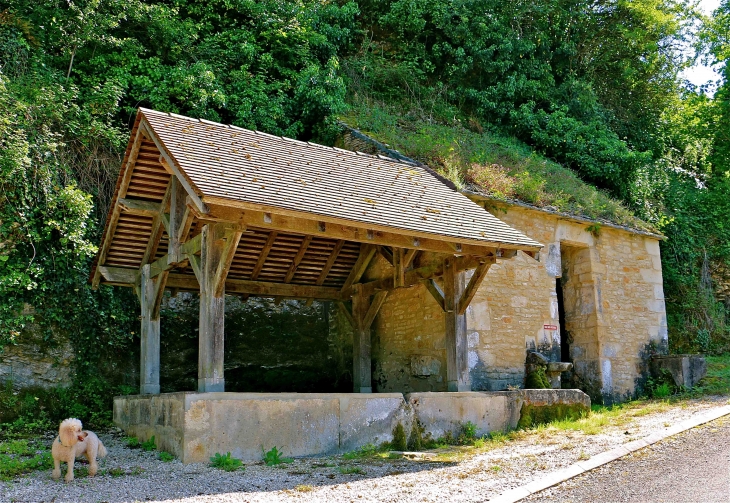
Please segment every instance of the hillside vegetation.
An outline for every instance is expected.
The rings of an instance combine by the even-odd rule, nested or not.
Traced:
[[[50,345],[60,329],[75,340],[77,373],[81,382],[104,386],[98,370],[135,344],[137,313],[132,292],[104,287],[93,293],[86,283],[136,108],[142,106],[330,144],[340,136],[339,119],[435,166],[459,183],[471,184],[492,195],[662,233],[669,237],[662,247],[671,347],[678,351],[724,351],[729,345],[726,299],[713,293],[730,261],[730,85],[726,59],[730,52],[730,3],[726,0],[711,18],[701,15],[690,0],[546,0],[505,2],[501,0],[97,0],[0,0],[0,347],[12,343],[31,321],[43,330]],[[692,87],[679,76],[694,61],[693,49],[724,72],[716,90]]]

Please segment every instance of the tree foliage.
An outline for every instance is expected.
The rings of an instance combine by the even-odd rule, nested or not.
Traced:
[[[703,272],[729,260],[726,218],[730,167],[730,91],[726,61],[729,55],[730,5],[726,0],[713,18],[701,17],[690,0],[547,0],[506,2],[495,0],[153,0],[16,0],[0,2],[0,346],[11,342],[30,321],[70,331],[78,341],[126,351],[136,331],[131,292],[106,289],[91,293],[86,282],[135,109],[144,106],[294,137],[329,142],[337,135],[336,118],[346,111],[348,102],[365,107],[370,99],[411,114],[415,108],[423,121],[468,124],[472,130],[486,129],[512,135],[620,199],[640,217],[661,228],[670,237],[663,246],[668,310],[674,333],[692,342],[704,330],[717,340],[726,336],[724,308],[714,297]],[[693,43],[726,72],[714,97],[683,85],[678,73],[693,61],[684,48]],[[96,356],[80,348],[79,364],[94,366]]]

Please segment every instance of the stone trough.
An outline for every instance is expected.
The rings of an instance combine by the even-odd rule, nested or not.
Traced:
[[[231,452],[232,456],[246,460],[260,460],[263,452],[277,446],[288,456],[307,456],[336,454],[350,451],[369,443],[376,444],[391,441],[395,427],[400,422],[408,435],[416,419],[425,434],[437,438],[450,432],[455,436],[466,422],[475,423],[478,435],[517,428],[524,410],[530,410],[532,417],[536,408],[550,407],[554,410],[590,410],[590,398],[579,390],[521,390],[498,392],[412,393],[405,395],[397,393],[358,394],[336,393],[311,394],[283,393],[182,392],[152,395],[135,395],[114,397],[114,423],[129,435],[146,442],[154,435],[158,449],[174,454],[185,463],[206,462],[216,453]],[[566,406],[554,408],[557,403]]]

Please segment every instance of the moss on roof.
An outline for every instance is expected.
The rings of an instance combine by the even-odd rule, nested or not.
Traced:
[[[575,172],[538,154],[528,146],[513,138],[484,130],[478,122],[470,120],[468,126],[457,119],[451,124],[431,122],[422,118],[412,118],[371,104],[353,106],[342,119],[346,124],[359,130],[388,147],[426,164],[455,183],[461,189],[480,193],[495,199],[507,202],[517,202],[538,208],[651,233],[658,233],[654,227],[638,218],[621,202],[580,179]]]

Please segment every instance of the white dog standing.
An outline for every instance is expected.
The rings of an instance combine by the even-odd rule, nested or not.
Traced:
[[[79,419],[70,418],[65,420],[60,424],[58,437],[54,440],[52,448],[52,455],[54,462],[53,478],[57,480],[60,476],[60,462],[66,462],[68,466],[65,482],[71,482],[74,478],[73,467],[76,458],[85,455],[89,463],[88,473],[91,478],[98,472],[97,457],[102,458],[106,456],[107,450],[95,433],[88,431],[82,431],[82,423]]]

